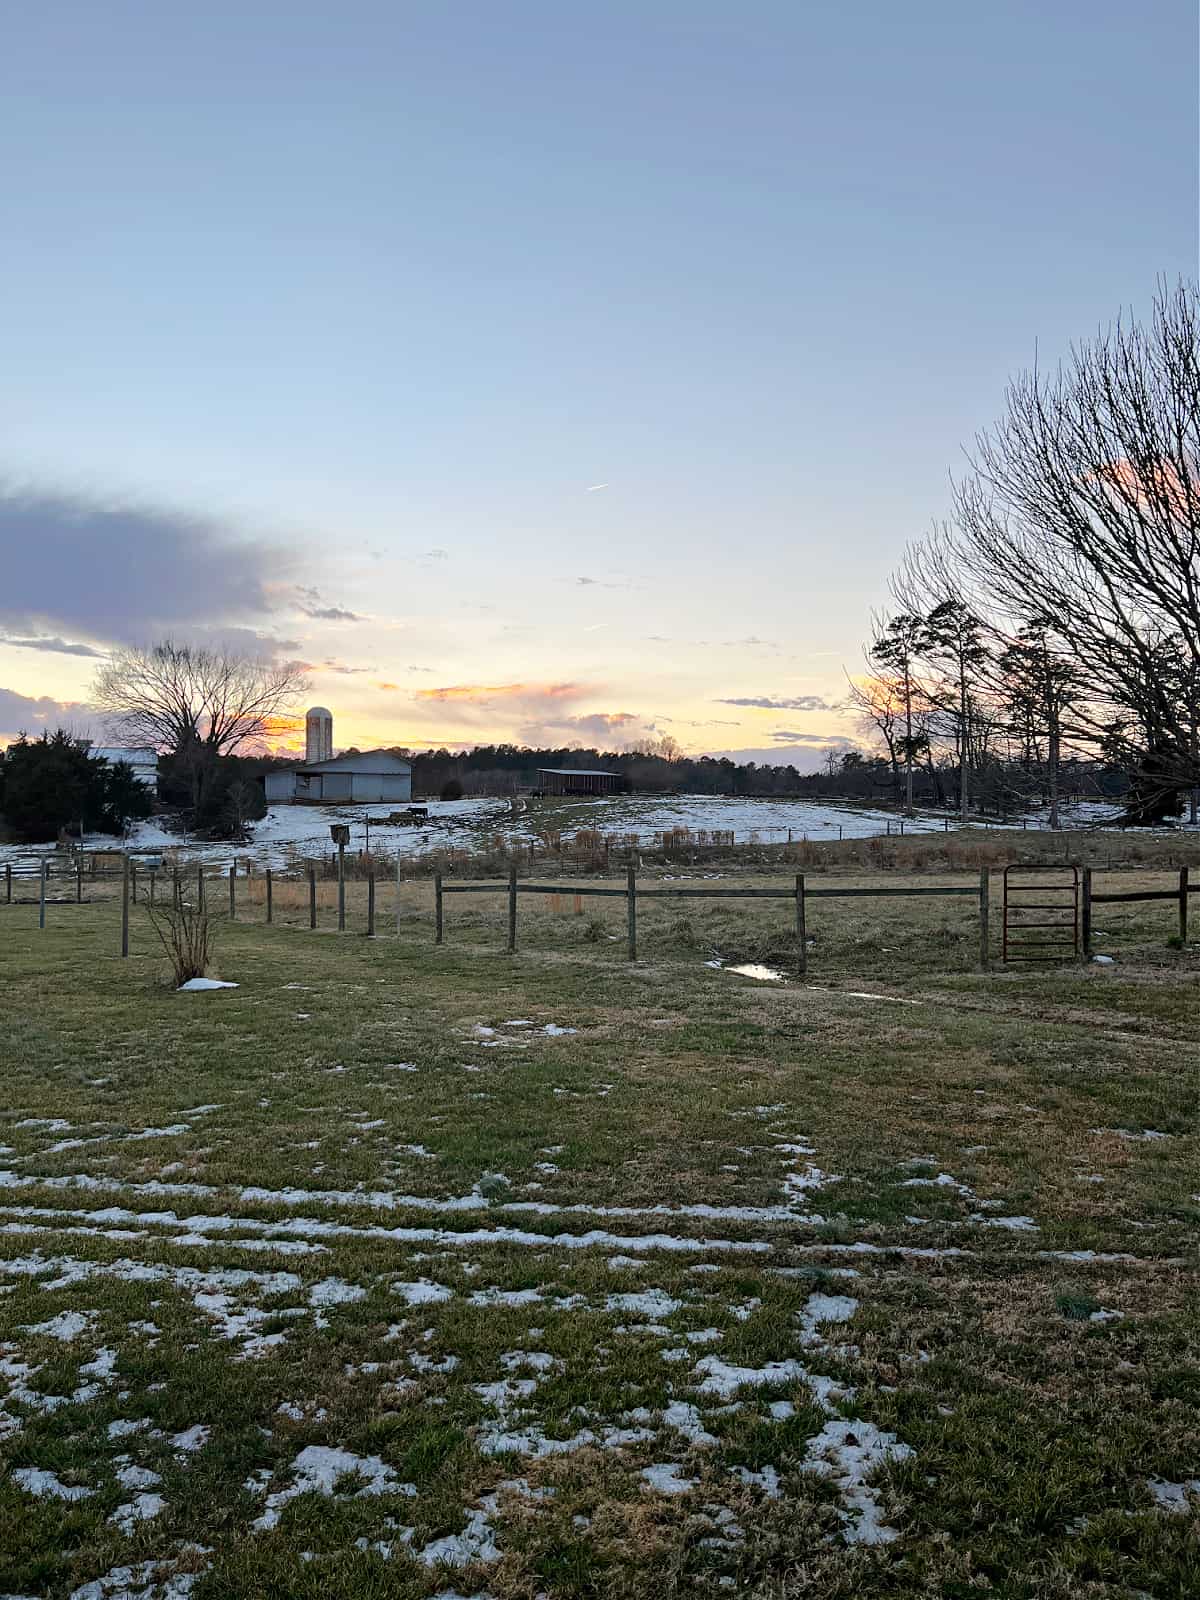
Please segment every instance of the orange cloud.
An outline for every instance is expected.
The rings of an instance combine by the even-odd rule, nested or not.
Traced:
[[[378,682],[376,686],[379,690],[392,691],[398,690],[399,685],[389,682]]]
[[[573,683],[552,684],[518,683],[492,686],[472,684],[447,686],[418,691],[415,698],[419,700],[484,704],[503,698],[515,698],[560,700],[580,696],[590,692],[586,686]]]

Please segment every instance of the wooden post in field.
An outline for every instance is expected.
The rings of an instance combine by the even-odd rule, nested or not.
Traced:
[[[367,937],[375,937],[375,913],[376,891],[375,873],[373,867],[368,870],[368,898],[367,921]]]
[[[401,928],[401,857],[398,849],[397,851],[395,866],[395,915],[396,931],[399,935]]]
[[[979,916],[980,962],[981,970],[988,971],[990,964],[990,873],[988,867],[980,869],[979,884]]]
[[[309,917],[310,929],[315,930],[317,926],[317,889],[315,868],[310,867],[308,875],[309,883]]]
[[[173,908],[177,914],[181,908],[181,888],[180,875],[178,865],[173,867]]]
[[[807,951],[805,889],[805,874],[797,874],[795,880],[795,906],[796,932],[798,944],[798,973],[805,976],[807,969]]]
[[[517,867],[515,861],[510,865],[509,876],[508,899],[508,951],[513,954],[517,947]]]
[[[636,897],[636,868],[631,864],[627,869],[627,910],[628,932],[628,958],[631,962],[637,960],[637,920]]]
[[[1092,953],[1092,867],[1085,866],[1082,872],[1081,927],[1082,957],[1086,961],[1090,961]]]
[[[1179,938],[1182,944],[1186,945],[1188,933],[1188,905],[1189,883],[1189,868],[1182,866],[1179,873]]]
[[[337,886],[338,902],[338,932],[345,932],[345,875],[344,871],[345,851],[345,843],[339,843],[338,850],[338,882]]]
[[[12,899],[12,868],[11,863],[5,863],[5,897],[6,903],[11,903]]]
[[[131,879],[129,858],[125,855],[123,866],[122,889],[121,926],[121,958],[127,958],[129,953],[129,916]]]
[[[229,913],[231,921],[236,919],[236,860],[230,862],[229,873]]]
[[[82,903],[83,871],[83,854],[81,849],[77,856],[76,863],[76,903]]]
[[[197,867],[197,909],[202,912],[205,908],[205,895],[203,866],[202,864]]]
[[[39,929],[44,929],[46,920],[46,896],[48,863],[44,856],[40,863],[39,880]]]
[[[273,922],[273,881],[272,870],[268,867],[265,871],[265,892],[266,920],[269,925]]]

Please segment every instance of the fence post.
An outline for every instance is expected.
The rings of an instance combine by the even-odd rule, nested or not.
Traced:
[[[1083,960],[1090,961],[1092,953],[1092,867],[1084,866],[1082,874],[1081,921],[1082,948]]]
[[[181,908],[181,888],[180,875],[178,865],[173,867],[173,908],[177,914]]]
[[[272,870],[268,867],[265,872],[266,921],[269,925],[273,922],[273,883]]]
[[[129,953],[129,917],[131,880],[129,856],[125,856],[123,867],[122,893],[121,928],[121,958],[127,958]]]
[[[39,880],[39,929],[44,929],[46,920],[46,895],[48,863],[44,856],[40,863]]]
[[[236,860],[230,862],[229,873],[229,912],[231,921],[236,919]]]
[[[309,919],[310,929],[315,930],[317,926],[317,896],[316,873],[315,868],[310,867],[308,875],[309,881]]]
[[[980,870],[979,885],[979,908],[980,962],[981,970],[987,971],[990,966],[990,872],[986,866]]]
[[[81,904],[82,900],[83,874],[83,856],[82,851],[77,855],[76,868],[76,902]]]
[[[807,969],[807,940],[806,935],[805,874],[796,874],[795,885],[795,910],[798,947],[798,973],[805,976]]]
[[[12,899],[12,868],[11,863],[5,863],[5,895],[6,903],[11,903]]]
[[[515,861],[510,865],[509,875],[508,902],[508,949],[510,953],[515,952],[517,945],[517,869]]]
[[[1189,883],[1189,870],[1186,865],[1179,869],[1179,936],[1181,943],[1186,945],[1188,932],[1188,905]]]
[[[137,904],[137,872],[136,861],[130,860],[131,900],[133,904]]]
[[[628,956],[631,962],[637,960],[637,920],[636,897],[636,868],[631,864],[627,869]]]
[[[345,932],[345,877],[344,870],[345,848],[344,844],[339,843],[338,850],[338,932]]]
[[[197,908],[202,912],[205,908],[205,900],[204,875],[202,863],[197,869]]]
[[[435,901],[435,944],[440,946],[443,942],[443,899],[442,876],[440,872],[435,872],[434,879]]]
[[[401,930],[401,858],[398,848],[395,866],[395,913],[396,933],[399,934]]]
[[[371,868],[368,873],[368,900],[367,937],[374,937],[375,931],[375,908],[376,888],[374,868]]]

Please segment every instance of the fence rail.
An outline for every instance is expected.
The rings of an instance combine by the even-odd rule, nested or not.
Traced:
[[[809,889],[803,873],[796,875],[793,888],[674,887],[640,888],[632,865],[628,870],[624,887],[587,885],[573,881],[568,887],[519,881],[514,865],[506,882],[490,883],[447,882],[440,874],[435,874],[435,944],[442,945],[445,933],[444,897],[449,894],[505,893],[508,900],[508,952],[517,949],[518,903],[521,894],[558,895],[567,892],[576,897],[619,897],[627,900],[627,941],[629,961],[637,960],[637,904],[642,899],[691,898],[724,899],[786,899],[794,902],[797,944],[797,971],[801,976],[807,972],[806,902],[814,898],[911,897],[970,896],[978,900],[980,969],[987,970],[990,964],[990,872],[983,868],[975,885],[880,887],[838,885]]]

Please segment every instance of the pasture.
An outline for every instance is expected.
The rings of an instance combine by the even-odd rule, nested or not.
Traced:
[[[727,970],[746,961],[794,972],[794,928],[786,901],[646,902],[636,965],[624,959],[622,901],[526,900],[518,955],[506,955],[503,895],[455,898],[436,949],[428,881],[380,894],[378,938],[363,938],[365,885],[349,883],[349,933],[330,932],[333,884],[321,884],[323,931],[308,932],[306,887],[276,884],[273,927],[245,912],[219,929],[214,972],[238,988],[175,994],[142,907],[135,908],[131,959],[121,961],[113,886],[90,883],[82,905],[53,905],[43,933],[29,904],[0,905],[5,1095],[0,1132],[0,1593],[49,1600],[244,1600],[248,1597],[820,1596],[1188,1597],[1200,1590],[1200,1298],[1196,1294],[1200,954],[1172,947],[1169,907],[1104,906],[1095,930],[1113,965],[981,974],[971,901],[815,902],[807,979],[761,984]]]

